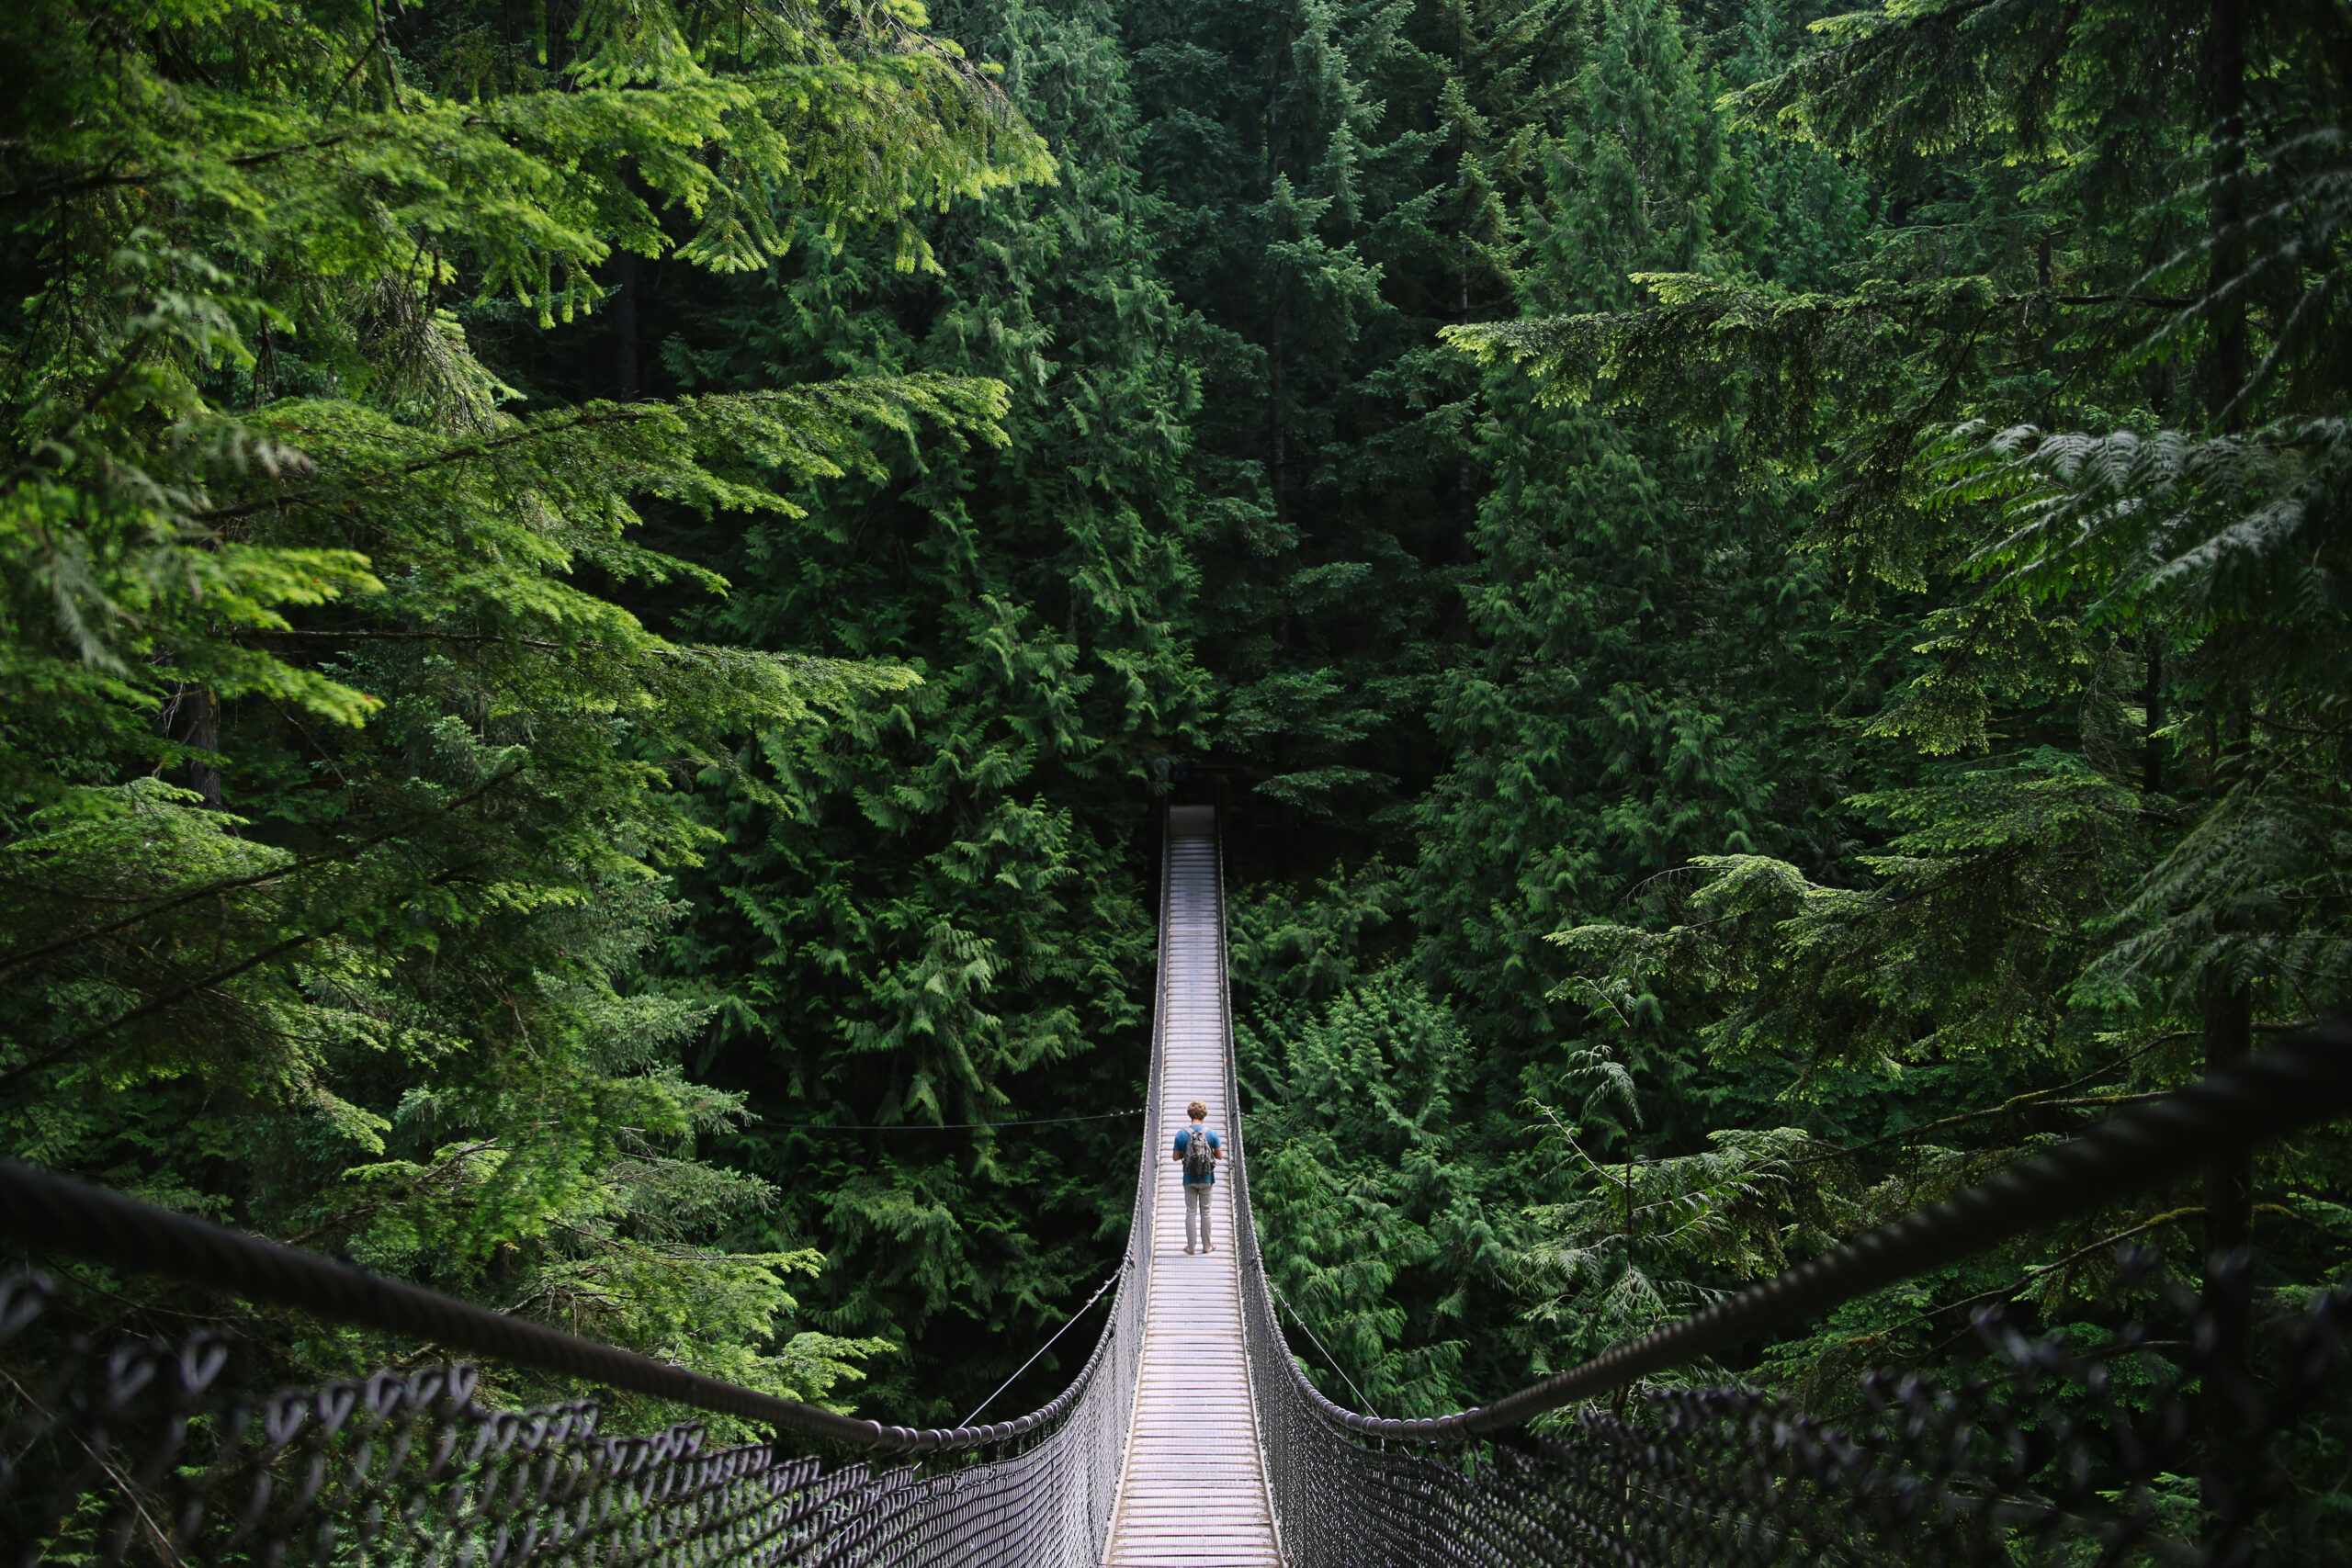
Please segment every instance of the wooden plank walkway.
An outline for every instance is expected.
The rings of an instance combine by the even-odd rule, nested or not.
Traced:
[[[1227,1000],[1222,973],[1219,864],[1213,807],[1177,807],[1170,811],[1169,887],[1162,982],[1164,1072],[1156,1123],[1145,1133],[1158,1147],[1152,1264],[1139,1381],[1106,1558],[1112,1568],[1280,1568],[1244,1349],[1231,1219],[1231,1184],[1219,1180],[1212,1202],[1213,1252],[1186,1257],[1181,1174],[1168,1149],[1193,1099],[1212,1106],[1210,1122],[1223,1136]]]

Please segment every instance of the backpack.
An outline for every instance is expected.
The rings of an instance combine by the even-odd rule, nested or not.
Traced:
[[[1188,1183],[1213,1178],[1215,1153],[1204,1126],[1195,1126],[1187,1129],[1187,1142],[1182,1166],[1183,1175]]]

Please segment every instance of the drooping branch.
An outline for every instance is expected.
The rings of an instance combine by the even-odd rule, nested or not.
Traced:
[[[387,829],[331,852],[308,856],[243,877],[214,882],[138,910],[107,924],[54,940],[34,948],[0,954],[0,974],[116,932],[192,903],[266,885],[311,867],[347,860],[388,840],[406,835],[479,799],[521,774],[526,764],[520,761],[430,813],[396,828]]]

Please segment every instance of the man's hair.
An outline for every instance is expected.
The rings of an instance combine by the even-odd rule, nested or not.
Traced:
[[[1187,1108],[1189,1116],[1193,1120],[1204,1120],[1207,1114],[1207,1107],[1203,1101],[1193,1100]]]

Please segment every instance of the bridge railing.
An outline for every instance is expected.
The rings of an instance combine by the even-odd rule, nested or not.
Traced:
[[[0,1229],[40,1250],[98,1259],[134,1273],[157,1273],[523,1365],[773,1426],[775,1442],[715,1449],[698,1422],[640,1436],[607,1435],[594,1398],[520,1412],[485,1407],[472,1364],[432,1365],[257,1396],[240,1375],[237,1341],[220,1332],[94,1348],[52,1312],[53,1287],[37,1272],[0,1279],[0,1563],[374,1562],[493,1565],[544,1562],[909,1564],[1011,1562],[1090,1568],[1098,1563],[1116,1489],[1139,1355],[1144,1293],[1131,1267],[1087,1364],[1054,1402],[1016,1420],[939,1430],[885,1427],[762,1393],[416,1292],[302,1257],[258,1257],[232,1233],[189,1235],[190,1221],[16,1166],[0,1164]],[[832,1462],[807,1452],[811,1441],[875,1456]],[[191,1248],[213,1253],[211,1264],[180,1267]]]
[[[2167,1182],[2276,1136],[2352,1111],[2352,1023],[2338,1019],[2203,1080],[1682,1321],[1483,1407],[1425,1419],[1384,1419],[1343,1408],[1313,1384],[1283,1331],[1250,1204],[1238,1075],[1228,1066],[1225,1112],[1232,1141],[1245,1336],[1277,1529],[1293,1568],[1397,1568],[1428,1563],[1608,1565],[1897,1563],[2352,1563],[2352,1289],[2321,1294],[2258,1337],[2252,1355],[2240,1355],[2251,1285],[2243,1258],[2213,1260],[2199,1291],[2154,1284],[2152,1254],[2121,1258],[2123,1281],[2146,1285],[2081,1333],[2025,1337],[1996,1311],[1974,1322],[1982,1355],[1961,1382],[1885,1372],[1862,1379],[1853,1413],[1825,1421],[1771,1392],[1649,1382],[1657,1374],[1739,1349],[1864,1294]],[[1528,1423],[1576,1405],[1535,1434]]]
[[[774,1427],[775,1442],[715,1449],[692,1421],[645,1436],[607,1435],[593,1398],[523,1412],[486,1408],[472,1365],[435,1365],[257,1396],[240,1374],[236,1340],[221,1333],[93,1348],[55,1311],[53,1286],[37,1272],[0,1276],[0,1565],[51,1562],[456,1563],[476,1568],[531,1562],[913,1565],[969,1562],[1092,1568],[1101,1562],[1124,1460],[1148,1298],[1164,1007],[1156,1007],[1149,1089],[1134,1213],[1114,1296],[1090,1357],[1069,1386],[1042,1408],[1011,1420],[928,1430],[883,1426],[734,1385],[0,1160],[0,1235],[38,1255],[70,1256],[639,1394]]]

